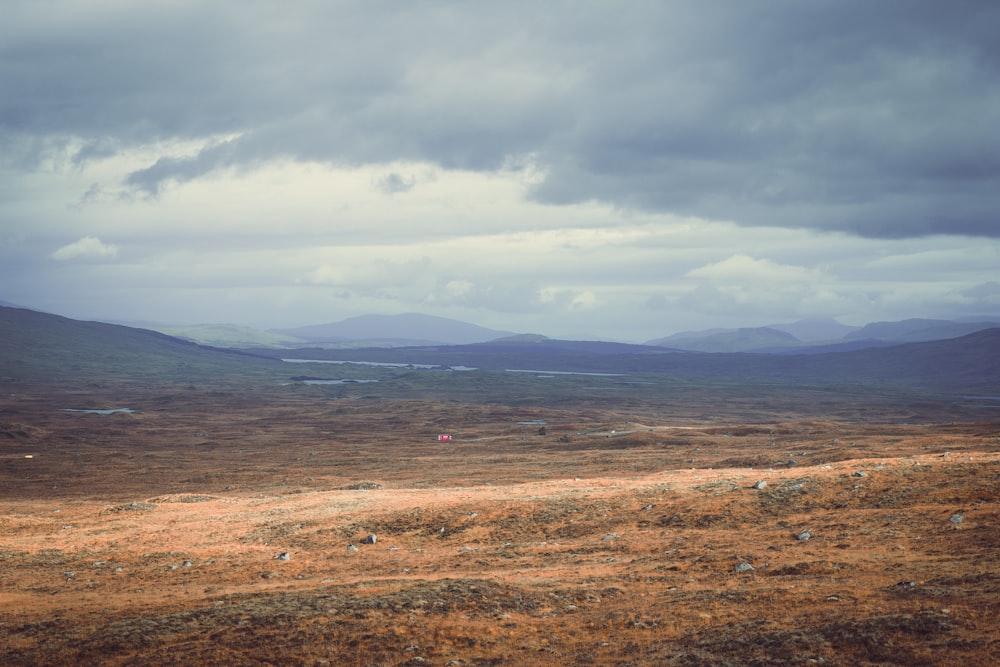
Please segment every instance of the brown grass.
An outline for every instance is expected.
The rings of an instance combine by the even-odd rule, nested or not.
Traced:
[[[0,404],[0,661],[10,665],[93,664],[120,665],[785,665],[991,665],[1000,663],[1000,530],[1000,423],[906,425],[793,419],[754,424],[672,419],[661,412],[533,409],[412,401],[325,400],[301,396],[269,399],[233,394],[197,396],[135,396],[136,414],[92,415],[59,412],[66,398],[5,397]],[[516,421],[546,419],[546,431]],[[438,431],[456,435],[453,443],[436,442]],[[378,534],[377,544],[361,544],[368,533]],[[755,569],[737,574],[740,562]]]

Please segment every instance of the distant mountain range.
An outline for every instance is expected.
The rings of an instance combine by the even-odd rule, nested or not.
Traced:
[[[149,386],[157,381],[224,382],[231,377],[234,387],[240,386],[241,378],[257,377],[272,383],[288,372],[279,358],[328,359],[397,362],[402,368],[414,363],[434,367],[470,367],[499,373],[514,369],[543,369],[535,372],[600,373],[667,376],[695,380],[752,378],[794,386],[827,386],[834,388],[860,384],[883,387],[916,387],[960,395],[992,397],[1000,396],[1000,326],[953,338],[921,342],[887,343],[865,349],[808,354],[710,353],[686,351],[668,347],[594,341],[564,341],[537,336],[515,335],[472,344],[354,349],[302,348],[293,353],[286,349],[255,349],[253,353],[204,346],[153,331],[105,323],[80,321],[30,310],[0,307],[0,383],[14,387],[35,381],[84,384],[121,380]],[[894,335],[922,335],[919,331],[939,331],[939,324],[926,322],[890,329]],[[764,333],[765,340],[787,340],[788,333]],[[741,333],[736,334],[755,337],[761,332]]]
[[[698,332],[684,332],[651,341],[645,344],[683,350],[705,352],[753,352],[791,354],[811,354],[881,347],[891,344],[949,339],[1000,326],[1000,318],[986,319],[982,321],[970,322],[932,319],[911,319],[893,322],[875,322],[862,327],[850,327],[831,320],[804,320],[794,323],[764,327],[731,329],[711,329]]]
[[[390,315],[365,315],[323,324],[266,330],[228,324],[178,325],[142,322],[114,322],[123,325],[152,330],[198,344],[224,348],[243,349],[259,348],[292,349],[306,346],[343,349],[378,347],[405,347],[421,345],[465,345],[502,340],[536,341],[548,340],[545,336],[492,329],[453,319],[414,313]],[[1000,317],[983,317],[975,320],[912,319],[871,323],[861,327],[845,325],[833,319],[813,318],[795,322],[757,327],[687,331],[648,341],[645,346],[700,352],[753,352],[779,354],[818,354],[883,347],[893,344],[949,339],[1000,326]],[[23,308],[1,300],[0,307]]]
[[[367,342],[374,346],[386,346],[432,344],[466,344],[483,342],[511,335],[512,332],[494,330],[457,320],[414,313],[393,315],[367,315],[349,318],[338,322],[287,329],[273,329],[274,333],[290,336],[309,343]]]

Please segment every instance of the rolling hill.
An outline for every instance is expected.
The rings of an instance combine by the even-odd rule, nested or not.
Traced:
[[[786,355],[743,353],[701,353],[651,346],[593,341],[569,341],[522,336],[466,345],[442,345],[334,350],[317,348],[238,351],[202,346],[153,331],[103,323],[80,321],[30,310],[0,307],[0,380],[7,385],[33,381],[77,383],[119,381],[138,383],[211,381],[240,383],[254,377],[271,382],[288,379],[289,369],[279,358],[352,360],[467,367],[496,372],[512,370],[666,376],[696,381],[753,379],[791,386],[840,386],[854,384],[891,387],[912,387],[955,394],[1000,395],[1000,328],[982,330],[959,338],[808,355]]]
[[[304,340],[309,343],[333,343],[351,341],[364,341],[373,346],[389,346],[427,344],[468,344],[488,341],[511,335],[511,332],[499,331],[452,319],[413,313],[393,315],[367,315],[350,318],[338,322],[287,329],[277,329],[273,332]]]
[[[25,309],[0,307],[0,380],[6,383],[63,381],[68,384],[114,381],[149,383],[160,381],[192,381],[223,377],[228,374],[268,374],[280,366],[272,360],[254,357],[237,351],[206,347],[153,331],[97,322],[82,321]]]

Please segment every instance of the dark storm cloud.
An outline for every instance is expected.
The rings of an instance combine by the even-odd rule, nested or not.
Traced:
[[[199,141],[205,146],[192,152],[165,152],[128,176],[126,185],[154,196],[165,183],[190,181],[222,168],[248,168],[278,158],[350,165],[406,160],[431,162],[450,169],[493,170],[529,155],[547,175],[532,193],[537,200],[555,204],[599,200],[619,206],[730,220],[742,224],[841,230],[869,237],[902,237],[941,233],[1000,236],[996,215],[1000,180],[1000,51],[994,33],[1000,22],[1000,4],[989,2],[886,1],[877,2],[765,0],[761,2],[529,3],[298,3],[291,9],[276,3],[146,3],[88,8],[67,2],[60,11],[18,2],[0,36],[0,142],[8,162],[29,165],[72,145],[77,163],[156,142]]]

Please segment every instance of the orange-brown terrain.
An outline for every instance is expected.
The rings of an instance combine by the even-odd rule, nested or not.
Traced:
[[[615,665],[1000,665],[1000,422],[903,423],[888,411],[884,420],[823,419],[807,410],[752,421],[691,416],[701,409],[663,404],[512,405],[330,394],[318,387],[291,387],[268,396],[255,392],[179,389],[169,392],[93,388],[79,392],[21,388],[0,398],[0,663],[7,665],[529,665],[574,664]],[[127,408],[135,413],[68,413],[64,408]],[[437,442],[437,433],[451,433],[453,442]]]

